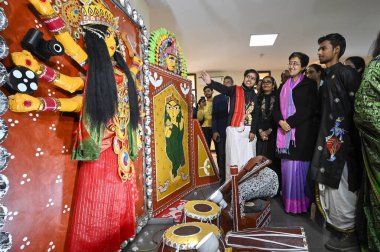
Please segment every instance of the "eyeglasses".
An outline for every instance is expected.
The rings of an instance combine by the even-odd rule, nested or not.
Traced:
[[[273,82],[269,80],[267,81],[262,81],[262,84],[273,84]]]
[[[247,76],[244,77],[251,80],[256,80],[256,76],[251,75],[247,75]]]
[[[301,65],[300,63],[296,62],[289,62],[289,64],[287,64],[287,67],[297,67]]]

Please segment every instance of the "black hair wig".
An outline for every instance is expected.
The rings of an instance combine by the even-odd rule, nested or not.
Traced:
[[[117,51],[116,51],[114,55],[114,58],[116,62],[118,67],[123,70],[123,71],[126,75],[128,80],[128,97],[129,101],[130,119],[131,125],[135,130],[138,126],[139,115],[138,96],[134,80],[130,71],[122,55]],[[119,42],[117,38],[115,38],[116,42],[117,47],[119,43]]]
[[[87,49],[88,59],[87,84],[85,98],[85,108],[91,120],[91,126],[96,127],[107,124],[110,119],[112,119],[116,112],[118,99],[117,94],[116,82],[112,63],[105,40],[97,34],[89,31],[85,33],[84,37]],[[132,127],[137,129],[139,114],[139,112],[137,96],[135,84],[126,63],[120,53],[116,52],[115,51],[114,58],[119,68],[123,70],[127,76],[128,80],[128,94],[130,109],[130,118]],[[91,28],[102,31],[100,34],[107,34],[108,27],[103,25],[91,25]],[[117,45],[118,43],[117,37],[115,38]]]
[[[93,32],[87,31],[84,36],[88,57],[87,85],[85,93],[85,108],[91,120],[91,127],[97,127],[101,125],[106,125],[110,119],[114,116],[117,106],[117,92],[114,71],[108,49],[104,39]],[[102,31],[105,35],[107,32],[107,26],[101,25],[91,25],[92,28]]]

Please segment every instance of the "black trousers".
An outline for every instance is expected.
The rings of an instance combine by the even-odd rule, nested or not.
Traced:
[[[225,159],[226,154],[225,150],[226,142],[226,138],[220,138],[220,140],[219,141],[215,143],[215,147],[216,151],[217,159],[218,166],[220,178],[221,179],[220,183],[222,184],[225,182],[226,176],[226,165],[225,167],[226,161],[226,157]]]
[[[212,133],[212,128],[210,127],[202,127],[202,131],[205,137],[207,144],[210,150],[210,148],[212,139],[213,131]]]

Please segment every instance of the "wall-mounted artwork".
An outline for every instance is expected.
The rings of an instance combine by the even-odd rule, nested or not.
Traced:
[[[161,171],[156,173],[157,201],[160,201],[166,197],[170,196],[174,192],[190,183],[189,141],[189,124],[187,119],[189,116],[189,110],[187,102],[180,94],[173,83],[169,83],[167,87],[153,98],[153,103],[155,107],[154,113],[155,123],[154,127],[155,137],[155,153],[157,158],[156,167]],[[158,106],[162,106],[162,109],[158,109]]]
[[[113,199],[103,205],[97,200],[84,205],[88,213],[85,218],[90,221],[88,227],[98,231],[99,237],[88,246],[115,252],[148,222],[148,208],[144,188],[143,153],[147,145],[143,147],[142,143],[145,139],[143,119],[135,112],[133,131],[129,126],[130,106],[143,115],[144,70],[147,66],[148,55],[143,53],[148,46],[147,31],[141,16],[126,1],[96,0],[68,0],[36,1],[21,0],[17,1],[0,1],[2,20],[8,16],[8,25],[1,35],[3,39],[9,46],[9,55],[4,55],[2,78],[12,69],[14,78],[24,74],[28,85],[15,85],[18,89],[2,88],[11,109],[3,116],[9,124],[9,133],[4,145],[9,151],[9,166],[0,177],[1,181],[7,181],[10,189],[3,195],[2,203],[8,208],[4,228],[13,238],[8,240],[12,251],[27,249],[33,251],[68,250],[73,241],[67,242],[74,232],[72,228],[80,217],[76,213],[80,208],[79,199],[90,198],[105,192],[105,187],[114,190]],[[117,109],[108,115],[112,125],[97,124],[95,132],[88,128],[89,123],[98,122],[93,116],[106,107],[106,103],[98,102],[101,107],[90,112],[89,101],[93,95],[94,85],[91,89],[94,66],[87,59],[101,50],[90,50],[91,45],[106,45],[105,40],[113,37],[115,44],[109,44],[111,55],[108,50],[103,50],[108,57],[100,57],[103,71],[106,63],[113,79],[111,84]],[[117,228],[121,235],[105,238],[105,234],[112,228],[114,217],[125,210],[129,211],[128,222]],[[118,200],[129,203],[112,210],[112,203]],[[97,172],[104,168],[105,163],[109,164],[110,170],[100,177]],[[99,183],[99,177],[112,180],[113,185]],[[43,50],[47,42],[54,44],[53,51]],[[124,62],[130,71],[129,76],[119,63]],[[8,249],[4,243],[0,244],[0,251]],[[92,170],[93,173],[81,174],[82,170]],[[99,204],[102,211],[92,211]],[[110,56],[119,62],[112,64]],[[107,97],[104,89],[100,97]],[[130,93],[134,94],[135,102],[131,99]],[[122,194],[117,188],[125,188]],[[89,232],[81,230],[84,236]],[[121,57],[115,59],[115,54]]]
[[[150,95],[152,103],[150,109],[152,119],[150,125],[154,132],[151,137],[154,144],[152,145],[153,191],[153,216],[164,210],[166,206],[173,203],[192,190],[194,186],[193,163],[190,152],[192,148],[192,138],[189,136],[192,134],[191,115],[191,82],[177,75],[156,66],[150,65],[149,69],[151,76]],[[160,85],[155,84],[159,79]]]

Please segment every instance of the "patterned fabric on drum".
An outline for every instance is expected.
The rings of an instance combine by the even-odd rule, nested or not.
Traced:
[[[278,181],[278,177],[276,173],[272,169],[268,168],[265,168],[259,172],[257,176],[253,176],[239,185],[239,199],[241,211],[241,214],[244,215],[244,206],[245,202],[252,199],[273,197],[277,194],[278,186],[279,186]],[[232,216],[232,208],[230,213]]]

